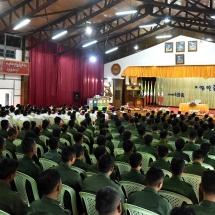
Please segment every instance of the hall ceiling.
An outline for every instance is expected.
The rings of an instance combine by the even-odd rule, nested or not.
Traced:
[[[72,49],[80,48],[83,43],[91,39],[95,39],[99,42],[89,47],[90,50],[103,53],[104,51],[116,46],[122,47],[142,41],[152,35],[163,34],[167,31],[173,29],[180,29],[199,33],[210,36],[215,38],[215,19],[211,19],[211,15],[215,14],[215,0],[122,0],[4,0],[0,2],[0,37],[5,33],[21,36],[32,37],[35,41],[35,45],[26,47],[28,50],[46,41],[52,41],[51,36],[62,29],[66,29],[69,33],[55,41],[64,45],[65,49],[62,54]],[[30,24],[16,31],[12,28],[23,18],[27,18],[31,19]],[[132,15],[116,16],[115,13],[121,11],[130,10],[135,8],[138,12]],[[154,22],[158,26],[140,29],[139,26],[145,24],[149,24]],[[91,26],[93,30],[91,35],[85,34],[86,26]],[[165,24],[164,20],[167,16],[171,21]]]

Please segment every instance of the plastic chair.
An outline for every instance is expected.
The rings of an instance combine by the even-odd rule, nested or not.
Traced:
[[[129,195],[131,192],[139,191],[142,191],[145,187],[145,185],[140,184],[128,181],[119,181],[119,183],[122,188],[122,190],[125,192],[127,199]]]
[[[142,156],[142,161],[143,165],[142,166],[143,171],[146,172],[149,166],[150,160],[155,161],[156,161],[156,160],[155,156],[152,155],[148,153],[143,152],[139,152]]]
[[[126,203],[123,204],[123,205],[126,215],[158,215],[158,214],[143,208],[133,205]]]
[[[98,146],[98,144],[93,144],[93,150],[97,148]]]
[[[20,139],[15,139],[13,142],[14,145],[17,146],[21,145],[22,140]]]
[[[19,130],[20,132],[23,126],[24,121],[18,119],[16,124]]]
[[[186,182],[192,185],[193,188],[196,194],[198,201],[199,199],[199,186],[201,182],[201,176],[196,175],[187,173],[184,173],[182,176],[182,177],[184,180]]]
[[[170,163],[171,163],[171,162],[173,158],[174,157],[166,157],[166,159],[165,160]]]
[[[116,148],[117,148],[119,144],[120,141],[118,140],[112,139],[111,141],[113,144],[115,149]]]
[[[52,117],[48,117],[48,121],[49,120],[51,125],[54,124],[54,118]]]
[[[64,145],[70,146],[70,142],[67,140],[63,138],[60,138],[59,140],[60,142],[66,144]]]
[[[210,170],[214,170],[214,167],[208,164],[204,163],[202,163],[201,166],[205,167],[205,168]]]
[[[208,155],[208,157],[215,160],[215,155]]]
[[[129,172],[131,170],[131,166],[127,163],[122,162],[118,161],[116,161],[115,164],[117,167],[117,171],[118,169],[119,175],[120,175],[126,172]]]
[[[16,152],[17,153],[15,153],[18,160],[22,159],[24,155],[24,154]]]
[[[17,171],[15,176],[14,179],[15,184],[18,192],[26,205],[30,206],[29,201],[26,190],[26,183],[27,181],[30,182],[31,186],[33,192],[34,200],[38,200],[39,198],[39,196],[36,181],[31,177],[23,173]]]
[[[0,211],[0,215],[11,215],[1,210]]]
[[[44,135],[40,135],[39,138],[41,140],[45,143],[46,146],[48,146],[48,142],[50,138]]]
[[[36,122],[36,126],[39,127],[42,125],[42,120],[37,118],[35,118],[32,120]]]
[[[92,130],[90,129],[86,129],[86,131],[88,131],[91,135],[91,137],[94,137],[94,134]]]
[[[115,158],[116,156],[124,153],[124,150],[121,148],[114,148],[114,154]]]
[[[190,160],[192,160],[192,155],[193,151],[182,151],[189,156]]]
[[[163,169],[162,170],[164,174],[164,177],[168,177],[171,178],[172,177],[172,173],[170,171]]]
[[[82,147],[84,147],[88,152],[89,155],[90,153],[90,149],[88,145],[89,144],[83,143],[82,142]]]
[[[42,157],[44,153],[44,150],[42,146],[38,144],[36,144],[36,148],[38,157]]]
[[[173,149],[176,150],[175,141],[168,141],[167,143],[172,146]]]
[[[188,204],[193,204],[191,200],[186,197],[176,193],[163,190],[162,190],[157,193],[167,199],[174,209],[174,207],[180,207],[184,201],[185,202]]]
[[[90,172],[86,172],[86,176],[89,177],[93,176],[94,175],[98,175],[96,173]]]
[[[97,159],[96,159],[95,155],[91,154],[92,155],[89,155],[91,162],[91,164],[96,164],[97,163]]]
[[[70,196],[72,209],[72,214],[74,215],[78,215],[78,213],[76,201],[76,193],[74,189],[64,184],[62,184],[62,188],[61,192],[58,196],[58,200],[63,207],[64,205],[64,196],[66,192],[68,192]]]
[[[39,158],[39,162],[41,163],[43,170],[46,170],[59,165],[58,164],[58,163],[55,162],[51,160],[44,158]]]
[[[86,171],[83,170],[83,169],[73,166],[70,167],[70,168],[77,172],[81,177],[83,179],[87,177]]]
[[[86,212],[87,215],[98,215],[98,213],[95,208],[95,199],[96,195],[90,193],[84,192],[79,192],[79,194],[81,198],[83,207],[85,208]]]
[[[5,150],[2,151],[3,158],[4,157],[5,157],[13,159],[13,156],[11,152],[5,149]]]
[[[69,132],[66,133],[71,137],[72,145],[76,144],[75,143],[73,135]]]

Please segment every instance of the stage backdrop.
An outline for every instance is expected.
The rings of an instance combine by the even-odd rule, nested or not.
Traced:
[[[193,101],[197,99],[200,99],[202,104],[208,104],[210,109],[215,109],[215,78],[157,78],[156,81],[155,90],[156,88],[156,94],[159,94],[161,90],[163,93],[163,100],[160,104],[160,105],[169,106],[179,106],[179,103],[184,103]]]

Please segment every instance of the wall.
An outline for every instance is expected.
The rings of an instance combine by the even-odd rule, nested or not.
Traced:
[[[214,52],[215,54],[215,44],[207,41],[195,39],[190,37],[182,36],[178,36],[165,42],[173,42],[174,44],[174,48],[172,53],[164,53],[165,47],[165,43],[160,44],[145,50],[121,59],[108,63],[104,65],[104,78],[121,78],[121,74],[127,67],[132,66],[175,66],[175,54],[185,54],[185,65],[214,65],[215,63]],[[178,41],[185,41],[185,52],[181,53],[176,53],[175,46]],[[197,52],[188,52],[188,41],[197,41],[198,46],[196,47],[198,48]],[[111,66],[116,63],[121,66],[121,71],[119,75],[115,76],[111,73]]]
[[[13,91],[13,99],[12,97],[13,105],[15,105],[21,103],[21,76],[11,75],[1,75],[0,73],[0,89],[12,89]],[[20,50],[16,50],[16,59],[14,60],[21,61],[22,59],[22,51]],[[1,105],[1,100],[0,103]]]

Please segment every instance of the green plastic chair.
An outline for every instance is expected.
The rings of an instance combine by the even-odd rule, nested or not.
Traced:
[[[172,177],[172,173],[169,171],[164,169],[160,169],[163,171],[164,175],[164,177],[168,177],[171,178]]]
[[[58,164],[58,163],[55,162],[51,160],[44,158],[39,158],[39,162],[41,163],[43,170],[46,170],[59,165]]]
[[[184,153],[188,155],[191,161],[192,161],[192,155],[193,151],[183,151]]]
[[[63,138],[60,138],[59,140],[60,142],[66,144],[64,145],[70,146],[70,142],[67,140]]]
[[[89,177],[96,175],[98,174],[91,172],[86,172],[86,176]]]
[[[20,139],[15,139],[13,142],[14,145],[17,146],[21,145],[22,140]]]
[[[34,200],[38,200],[39,198],[39,196],[36,181],[31,177],[23,173],[17,171],[15,176],[14,179],[15,184],[18,192],[26,205],[30,206],[30,205],[26,190],[26,183],[27,181],[30,182],[31,186],[33,192]]]
[[[74,139],[73,134],[72,134],[69,132],[66,133],[71,137],[72,145],[76,144],[75,143]]]
[[[214,170],[214,167],[208,164],[204,163],[202,163],[201,166],[202,166],[209,170]]]
[[[70,168],[77,172],[81,177],[83,179],[87,177],[86,171],[83,170],[83,169],[73,166],[70,167]]]
[[[126,172],[129,172],[131,170],[131,166],[127,163],[118,161],[115,161],[115,165],[117,166],[117,169],[119,173],[119,175],[121,175]]]
[[[91,154],[89,155],[91,162],[91,164],[96,164],[97,163],[97,159],[96,159],[95,155]]]
[[[3,212],[5,211],[0,210],[0,215],[11,215],[9,213]]]
[[[133,205],[125,203],[123,205],[126,215],[158,215],[158,214],[143,208]]]
[[[98,215],[98,213],[95,208],[95,199],[96,195],[90,193],[84,192],[79,192],[79,194],[81,198],[83,207],[85,208],[86,212],[87,215]]]
[[[3,158],[4,157],[5,157],[13,159],[13,156],[11,152],[5,149],[5,150],[2,151]]]
[[[142,156],[142,161],[143,165],[142,166],[142,170],[145,172],[147,172],[149,166],[150,160],[152,161],[156,161],[156,160],[155,156],[152,155],[148,153],[143,152],[139,152]]]
[[[24,154],[16,152],[17,153],[15,153],[18,160],[22,159],[24,155]]]
[[[40,135],[39,138],[41,140],[45,143],[46,146],[48,146],[48,142],[50,138],[44,135]]]
[[[90,153],[90,149],[88,145],[89,144],[83,143],[82,142],[82,147],[84,147],[88,152],[89,155]]]
[[[121,148],[114,148],[114,154],[115,158],[116,156],[124,153],[124,150]]]

